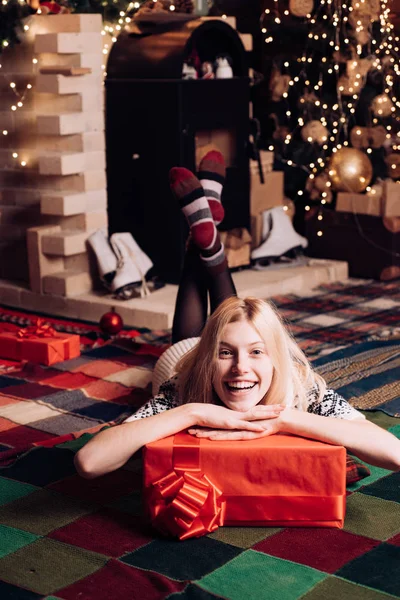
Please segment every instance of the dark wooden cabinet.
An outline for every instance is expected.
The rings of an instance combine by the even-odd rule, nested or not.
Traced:
[[[109,220],[110,233],[118,231],[130,231],[138,243],[154,262],[158,274],[165,282],[178,283],[182,264],[187,234],[187,225],[169,188],[168,173],[173,166],[183,166],[194,171],[196,164],[196,141],[200,132],[216,130],[229,131],[232,149],[223,196],[226,216],[221,228],[227,230],[236,227],[249,227],[249,162],[248,153],[249,123],[249,85],[244,49],[237,34],[230,26],[218,21],[203,23],[197,20],[174,28],[142,37],[121,34],[111,52],[107,69],[106,90],[106,140]],[[226,50],[232,56],[235,76],[231,79],[197,80],[181,80],[182,63],[194,47],[203,51],[204,61],[212,57],[204,51],[222,53],[225,39]],[[165,77],[161,78],[160,62],[165,64]],[[148,69],[143,64],[147,59]]]

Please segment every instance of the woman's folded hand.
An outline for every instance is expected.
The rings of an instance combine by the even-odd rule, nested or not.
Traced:
[[[234,440],[243,439],[252,439],[258,437],[262,437],[276,433],[279,429],[279,421],[278,417],[285,407],[279,404],[275,405],[259,405],[246,412],[239,412],[223,407],[210,404],[196,404],[196,425],[188,429],[189,433],[198,437],[205,437],[209,439],[230,439]]]

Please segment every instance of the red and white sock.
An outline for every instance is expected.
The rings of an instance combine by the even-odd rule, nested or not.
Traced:
[[[173,167],[169,174],[169,178],[171,189],[178,200],[190,227],[192,241],[199,248],[201,257],[204,262],[206,267],[212,271],[221,269],[225,260],[224,249],[214,222],[208,202],[204,195],[203,189],[198,179],[192,172],[185,168],[181,167]]]
[[[203,157],[200,163],[198,176],[211,210],[215,225],[219,225],[223,220],[225,212],[221,202],[221,195],[226,173],[226,168],[224,159],[221,153],[216,150],[211,150]]]

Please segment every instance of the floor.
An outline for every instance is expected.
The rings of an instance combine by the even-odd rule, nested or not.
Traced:
[[[41,295],[10,281],[0,280],[0,304],[18,309],[36,311],[47,315],[79,319],[98,323],[101,316],[113,307],[118,311],[127,326],[142,327],[153,329],[166,329],[171,327],[177,290],[177,286],[168,284],[145,298],[136,298],[124,301],[114,299],[109,293],[95,292],[67,298],[59,296]],[[246,269],[232,274],[240,297],[251,296],[266,298],[282,294],[294,293],[302,295],[309,294],[311,290],[322,284],[337,281],[345,281],[348,277],[348,266],[346,262],[320,259],[310,259],[308,266],[288,267],[265,271]]]

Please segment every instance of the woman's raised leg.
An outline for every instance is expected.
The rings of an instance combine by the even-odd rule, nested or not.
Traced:
[[[227,263],[222,243],[215,225],[223,216],[223,209],[220,203],[220,189],[217,202],[210,208],[210,198],[206,198],[201,184],[194,174],[185,168],[172,168],[170,175],[171,188],[178,200],[190,227],[190,239],[186,255],[175,308],[172,339],[173,343],[185,338],[200,336],[207,317],[207,290],[210,295],[210,307],[212,312],[226,298],[237,294]],[[223,183],[224,169],[222,154],[214,151],[205,156],[200,165],[200,172],[207,175],[209,183],[214,175]]]

